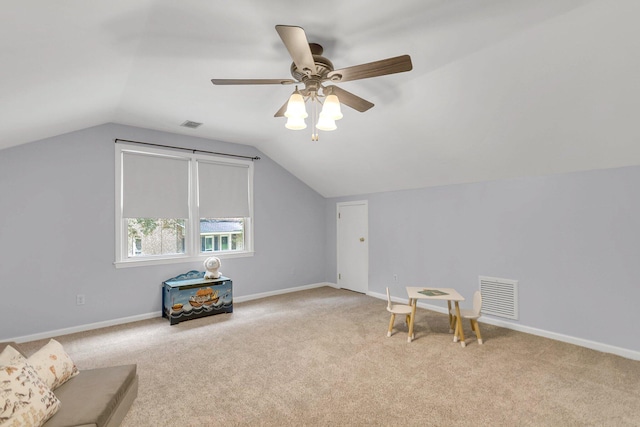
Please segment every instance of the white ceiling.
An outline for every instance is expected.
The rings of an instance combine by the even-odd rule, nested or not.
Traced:
[[[181,0],[3,0],[0,15],[0,149],[100,124],[111,122],[255,146],[325,197],[640,164],[640,26],[640,3],[636,0],[328,0],[321,2],[282,0]],[[320,132],[320,142],[311,142],[310,130],[292,131],[284,128],[285,119],[272,117],[292,92],[292,86],[213,86],[210,78],[289,78],[291,59],[274,28],[276,24],[303,26],[310,42],[319,42],[337,69],[404,54],[412,56],[412,72],[342,83],[340,87],[376,104],[364,114],[343,106],[344,117],[335,132]],[[194,130],[178,126],[187,119],[205,124]]]

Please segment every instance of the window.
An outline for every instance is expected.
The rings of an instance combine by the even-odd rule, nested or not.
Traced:
[[[134,239],[133,246],[134,244],[132,255],[138,255],[142,254],[142,239],[137,237]]]
[[[204,252],[212,252],[213,250],[213,241],[214,237],[212,236],[201,236],[201,251]]]
[[[177,151],[116,143],[116,265],[121,266],[147,263],[187,262],[215,254],[222,257],[251,255],[252,244],[251,237],[253,166],[251,161],[222,158],[203,154],[185,154]]]

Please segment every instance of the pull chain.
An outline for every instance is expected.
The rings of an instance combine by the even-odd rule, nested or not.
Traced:
[[[317,113],[317,95],[314,94],[313,98],[312,99],[313,106],[312,123],[312,135],[311,137],[312,141],[318,141],[319,137],[318,132],[316,127]]]

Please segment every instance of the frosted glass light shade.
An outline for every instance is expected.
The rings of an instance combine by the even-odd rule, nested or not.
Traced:
[[[298,118],[303,119],[308,117],[305,107],[305,103],[303,98],[301,94],[296,90],[290,97],[287,105],[287,109],[283,116],[290,118]]]
[[[321,113],[318,122],[316,126],[317,129],[325,131],[331,131],[336,129],[337,127],[334,120],[323,113]]]
[[[285,125],[286,128],[292,130],[301,130],[306,128],[307,126],[304,120],[304,118],[298,117],[288,117],[288,119]]]
[[[336,95],[331,94],[327,96],[324,102],[321,114],[324,114],[333,120],[338,120],[344,117],[342,113],[341,114],[341,109],[339,100]]]

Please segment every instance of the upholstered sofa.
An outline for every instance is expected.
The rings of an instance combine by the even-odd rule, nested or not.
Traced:
[[[82,370],[51,391],[61,401],[55,414],[44,423],[44,427],[81,426],[112,427],[120,425],[136,397],[138,390],[137,364]],[[28,358],[18,344],[12,342],[8,343],[0,343],[0,354],[8,344]]]

